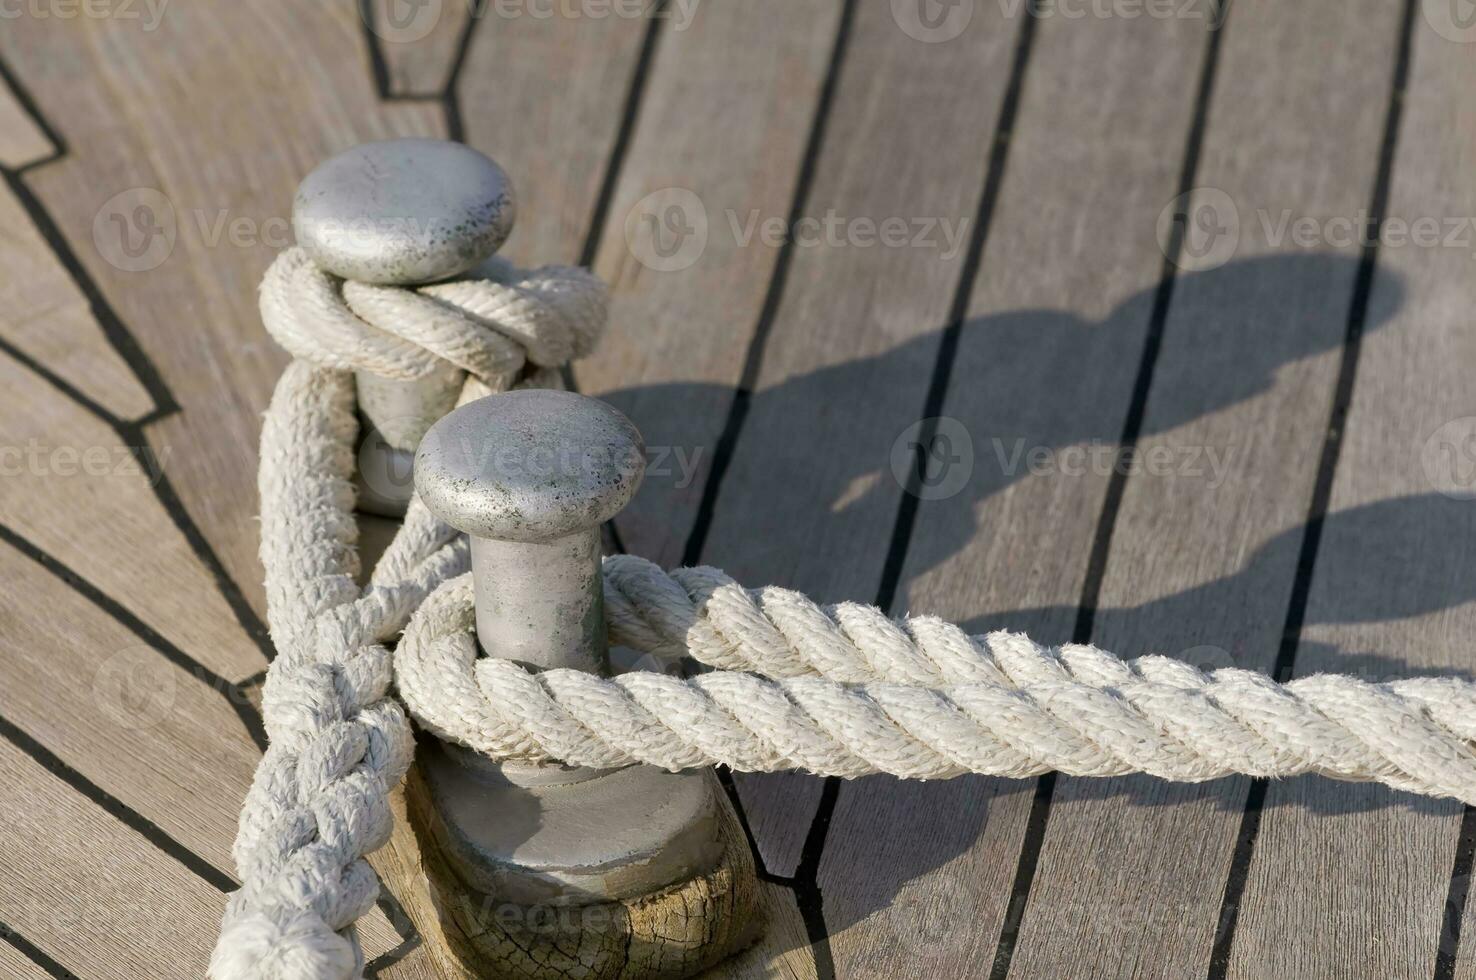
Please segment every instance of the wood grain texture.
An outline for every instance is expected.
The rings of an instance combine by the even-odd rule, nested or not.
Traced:
[[[843,7],[838,0],[757,0],[740,4],[704,4],[685,30],[666,29],[650,70],[641,109],[593,267],[613,290],[609,330],[595,356],[575,367],[579,390],[609,400],[636,422],[653,454],[641,491],[615,521],[626,549],[668,567],[678,564],[713,463],[716,448],[775,267],[778,244],[742,232],[750,223],[784,216],[790,208]],[[673,216],[693,231],[674,233],[666,222]],[[663,259],[660,248],[672,250],[670,266]]]
[[[807,938],[804,924],[792,891],[781,886],[759,881],[759,899],[766,924],[763,934],[754,945],[704,974],[701,980],[819,980],[815,959]]]
[[[877,589],[901,489],[887,470],[892,441],[918,416],[978,205],[998,109],[1010,69],[1014,30],[993,7],[978,9],[969,30],[948,45],[921,44],[902,31],[885,5],[858,4],[852,36],[839,72],[834,107],[796,234],[809,243],[795,248],[786,288],[778,303],[744,426],[721,487],[701,559],[750,584],[773,583],[801,589],[821,601],[847,598],[870,602]],[[822,784],[806,777],[741,777],[738,782],[767,869],[780,875],[793,870]],[[856,244],[890,218],[908,224],[904,245]]]
[[[15,93],[7,86],[0,84],[0,166],[14,171],[52,156],[56,151],[54,144],[34,118],[28,113]]]
[[[48,980],[50,975],[9,942],[0,939],[0,974],[12,980]]]
[[[65,157],[23,175],[83,270],[134,338],[179,410],[147,427],[151,447],[170,450],[170,478],[185,507],[239,588],[262,610],[257,543],[255,469],[260,417],[286,356],[267,339],[256,310],[256,286],[273,253],[290,242],[290,204],[298,181],[325,156],[367,139],[442,133],[442,112],[434,105],[380,103],[369,75],[362,28],[354,4],[305,4],[260,0],[251,3],[169,4],[151,31],[141,21],[116,18],[16,18],[0,38],[0,53],[68,143]]]
[[[0,282],[0,340],[114,417],[125,420],[141,418],[156,407],[154,399],[106,337],[87,300],[50,248],[17,197],[8,188],[0,190],[0,223],[7,231],[0,239],[0,260],[8,272]]]
[[[1121,431],[1163,261],[1153,227],[1164,202],[1173,198],[1193,108],[1193,85],[1205,53],[1205,24],[1185,19],[1049,20],[1039,23],[1005,177],[957,350],[943,414],[958,425],[943,432],[950,455],[972,450],[959,492],[921,501],[894,609],[958,620],[976,633],[1002,626],[1053,643],[1069,639],[1109,474],[1026,467],[1022,453],[1113,443]],[[1011,895],[1012,880],[1034,794],[1034,783],[970,777],[934,785],[872,778],[842,784],[818,876],[838,976],[929,977],[987,973]],[[1165,97],[1144,101],[1145,85]]]
[[[226,897],[72,790],[7,741],[0,740],[0,825],[0,918],[73,974],[89,978],[176,978],[194,980],[203,976]]]
[[[235,833],[239,808],[259,756],[243,723],[226,699],[232,692],[213,690],[208,681],[164,655],[63,584],[38,570],[33,560],[0,543],[0,621],[7,648],[6,673],[24,681],[0,687],[0,714],[32,736],[87,778],[158,825],[224,874],[234,870],[229,851]]]
[[[451,73],[466,30],[477,20],[490,19],[486,10],[477,16],[478,0],[428,0],[418,3],[413,0],[371,0],[368,22],[386,71],[387,93],[392,97],[431,97],[441,94],[451,81]]]
[[[1268,233],[1259,215],[1352,215],[1369,205],[1381,137],[1382,114],[1392,74],[1398,10],[1388,5],[1280,4],[1252,2],[1234,4],[1226,30],[1190,215],[1190,232],[1146,406],[1136,472],[1128,477],[1100,593],[1092,641],[1125,657],[1159,652],[1205,665],[1271,669],[1284,621],[1329,411],[1357,266],[1357,247],[1310,249]],[[1021,976],[1064,975],[1088,961],[1100,975],[1158,977],[1202,975],[1207,967],[1248,783],[1238,778],[1189,787],[1139,778],[1059,781],[1011,967]],[[1230,256],[1196,233],[1225,224],[1234,210],[1241,215],[1238,247]],[[1332,50],[1365,66],[1356,77],[1330,78],[1319,66]],[[1220,194],[1234,206],[1204,214]]]
[[[527,5],[520,9],[551,10],[552,16],[485,17],[473,36],[457,90],[464,120],[466,142],[495,159],[510,177],[517,199],[517,221],[512,235],[499,254],[524,265],[577,263],[590,228],[649,21],[644,18],[566,16],[577,4]]]
[[[211,671],[233,682],[252,676],[265,668],[265,658],[220,594],[214,577],[196,556],[153,489],[184,466],[189,449],[167,442],[150,451],[124,442],[124,436],[10,356],[0,353],[0,381],[9,405],[3,452],[4,479],[0,479],[0,508],[5,526],[129,611],[151,630]],[[35,565],[28,570],[16,569],[13,589],[43,614],[71,590],[66,583]]]
[[[1470,297],[1470,243],[1455,247],[1417,238],[1400,244],[1398,227],[1423,219],[1448,231],[1450,217],[1476,215],[1476,180],[1469,135],[1476,130],[1476,108],[1448,94],[1476,83],[1471,47],[1444,39],[1416,12],[1413,60],[1387,214],[1370,309],[1373,318],[1365,336],[1295,664],[1295,673],[1349,672],[1372,682],[1425,673],[1476,677],[1469,639],[1476,622],[1476,566],[1469,544],[1476,532],[1476,512],[1470,499],[1476,468],[1465,441],[1476,428],[1476,397],[1467,381],[1476,353]],[[1432,977],[1441,944],[1449,945],[1446,898],[1461,826],[1461,806],[1453,801],[1433,801],[1370,786],[1341,784],[1311,777],[1272,783],[1267,793],[1228,973],[1232,975]]]
[[[436,971],[446,980],[475,980],[486,977],[524,977],[530,980],[652,980],[698,973],[752,943],[762,925],[760,895],[753,862],[734,813],[725,806],[715,825],[722,847],[720,860],[700,874],[653,892],[614,901],[573,906],[525,905],[466,887],[443,851],[428,789],[419,771],[414,767],[390,801],[396,824],[390,842],[371,858],[384,883],[414,923]],[[718,793],[716,778],[707,775],[712,792]]]

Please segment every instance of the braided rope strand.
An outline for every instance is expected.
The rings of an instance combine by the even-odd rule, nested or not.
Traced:
[[[262,282],[261,311],[269,333],[298,358],[283,372],[264,420],[259,477],[268,620],[278,655],[268,672],[262,712],[270,741],[244,802],[233,853],[243,885],[228,902],[209,971],[219,980],[340,980],[361,975],[364,963],[354,923],[373,908],[381,887],[364,855],[385,844],[392,829],[388,797],[410,764],[414,745],[404,708],[391,694],[392,661],[384,642],[399,632],[432,588],[468,569],[468,545],[412,496],[403,525],[361,590],[354,511],[355,369],[407,380],[457,368],[467,372],[462,401],[519,386],[557,384],[560,359],[588,352],[603,326],[606,303],[604,285],[582,270],[553,267],[525,273],[503,263],[488,263],[486,280],[464,280],[411,290],[343,282],[318,269],[295,247],[280,254]]]

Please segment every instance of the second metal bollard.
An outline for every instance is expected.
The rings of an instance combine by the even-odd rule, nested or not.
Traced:
[[[408,791],[410,820],[419,841],[427,891],[402,898],[448,975],[611,978],[686,977],[707,968],[753,939],[759,926],[756,877],[747,844],[711,770],[672,773],[642,765],[604,770],[490,760],[466,748],[422,735]],[[484,651],[538,669],[570,668],[608,674],[600,553],[600,525],[621,510],[638,488],[644,468],[643,442],[631,422],[603,402],[562,391],[522,390],[481,399],[455,410],[425,433],[414,464],[417,490],[436,516],[471,536],[477,638]]]

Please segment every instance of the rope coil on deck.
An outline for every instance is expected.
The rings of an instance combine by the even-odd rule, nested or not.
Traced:
[[[1013,633],[975,637],[929,616],[894,621],[875,608],[851,604],[823,607],[788,589],[745,589],[714,568],[663,570],[623,555],[605,561],[606,614],[611,642],[662,658],[690,657],[712,670],[689,678],[637,671],[609,679],[562,669],[533,674],[510,661],[480,656],[473,635],[467,544],[412,497],[402,528],[362,589],[356,585],[354,369],[410,380],[453,365],[469,372],[462,401],[518,386],[556,383],[558,365],[591,349],[605,320],[604,286],[585,271],[556,267],[525,273],[493,262],[478,271],[488,277],[406,289],[337,281],[292,248],[277,259],[263,283],[262,316],[273,336],[296,356],[277,386],[263,429],[259,482],[269,624],[279,653],[268,674],[263,712],[271,742],[248,792],[233,853],[244,885],[231,897],[210,967],[217,980],[356,977],[364,966],[353,924],[373,907],[380,887],[364,856],[386,842],[392,829],[388,798],[410,764],[413,741],[405,709],[389,690],[393,679],[414,716],[434,733],[499,758],[552,759],[599,767],[645,762],[673,769],[724,763],[741,770],[799,769],[849,777],[877,771],[928,779],[974,771],[1021,778],[1054,769],[1081,776],[1140,772],[1195,782],[1237,772],[1266,777],[1316,772],[1476,803],[1476,685],[1446,677],[1377,684],[1324,674],[1279,685],[1265,676],[1233,668],[1206,673],[1162,656],[1123,661],[1089,646],[1043,647]],[[406,628],[393,659],[383,643]]]

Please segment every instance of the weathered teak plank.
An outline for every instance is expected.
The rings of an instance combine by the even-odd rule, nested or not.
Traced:
[[[0,939],[0,974],[12,980],[49,980],[50,974],[16,947]]]
[[[8,232],[0,242],[0,256],[8,273],[0,283],[0,340],[119,418],[141,417],[154,407],[153,399],[106,340],[83,295],[44,240],[12,186],[0,191],[0,221]],[[0,166],[12,174],[22,168],[40,164],[56,155],[57,149],[8,84],[0,84]]]
[[[1128,477],[1113,532],[1091,639],[1124,656],[1159,652],[1210,665],[1271,669],[1286,616],[1334,390],[1359,250],[1273,240],[1279,215],[1355,215],[1370,204],[1382,135],[1382,107],[1388,100],[1400,10],[1388,4],[1287,4],[1235,3],[1224,31],[1185,246],[1143,419],[1138,472]],[[1011,967],[1021,976],[1065,975],[1088,961],[1102,974],[1175,977],[1204,974],[1209,965],[1248,783],[1240,778],[1187,787],[1140,777],[1107,781],[1062,779],[1057,785]],[[1228,239],[1212,239],[1205,231],[1229,222],[1234,208],[1240,213],[1239,248],[1227,256]],[[1323,69],[1334,50],[1360,71],[1334,74]],[[1386,310],[1370,314],[1370,330],[1383,327]]]
[[[815,960],[806,938],[805,925],[791,890],[771,883],[761,881],[760,885],[766,919],[765,932],[754,946],[704,974],[702,980],[819,980]]]
[[[518,6],[526,14],[510,18],[485,14],[476,25],[456,92],[463,116],[466,142],[497,160],[512,179],[518,210],[514,232],[499,254],[526,265],[580,262],[585,242],[598,219],[597,208],[621,128],[627,96],[638,71],[645,44],[655,22],[645,17],[611,16],[595,19],[583,16],[579,4],[556,4],[536,9],[550,11],[551,17],[526,15],[534,5]]]
[[[244,721],[227,699],[236,692],[213,686],[210,678],[169,657],[82,596],[40,570],[34,561],[8,545],[0,544],[0,619],[7,642],[6,676],[15,680],[0,687],[0,713],[97,785],[134,808],[224,875],[234,870],[228,851],[236,829],[238,810],[259,755]]]
[[[942,416],[957,421],[942,429],[935,460],[956,456],[920,502],[894,609],[942,615],[978,631],[1005,625],[1051,643],[1069,640],[1109,474],[1101,468],[1067,472],[1026,463],[1025,454],[1043,449],[1064,460],[1073,448],[1113,444],[1121,433],[1164,259],[1154,233],[1158,212],[1174,196],[1208,34],[1204,22],[1185,19],[1048,20],[1038,23],[1003,182],[953,363]],[[818,878],[838,976],[923,977],[984,974],[990,966],[1010,899],[1012,881],[1034,795],[1031,782],[967,778],[934,785],[878,779],[841,784]],[[1163,95],[1144,101],[1145,87]]]
[[[0,84],[0,167],[14,171],[48,158],[56,152],[56,148],[39,123],[26,110],[17,95],[6,86]]]
[[[266,660],[219,593],[210,571],[192,551],[156,493],[176,462],[175,446],[160,446],[159,455],[124,441],[126,433],[104,421],[8,354],[0,353],[0,386],[7,394],[7,471],[0,483],[0,510],[5,528],[114,600],[167,643],[185,651],[207,670],[234,683],[262,671]],[[39,615],[47,615],[68,586],[38,565],[19,577],[12,587]]]
[[[203,975],[226,896],[173,860],[162,857],[152,844],[76,793],[8,741],[0,740],[0,829],[0,920],[69,972],[83,978],[176,978],[195,980]]]
[[[962,274],[1000,104],[1009,76],[1015,29],[993,7],[977,9],[971,28],[953,43],[921,44],[902,30],[885,5],[858,3],[812,183],[799,207],[801,240],[790,256],[786,283],[754,353],[753,392],[708,524],[694,531],[700,545],[687,556],[723,567],[742,582],[791,585],[822,599],[875,599],[901,490],[887,469],[890,445],[923,403],[953,292]],[[822,783],[806,776],[739,778],[764,862],[775,873],[795,872]],[[908,229],[885,246],[866,235],[890,219]],[[827,244],[826,219],[841,230]]]
[[[367,69],[364,32],[354,4],[263,2],[168,5],[151,29],[140,19],[28,17],[9,19],[0,41],[0,54],[66,144],[64,156],[22,176],[119,326],[139,344],[133,367],[145,375],[165,413],[145,429],[153,451],[168,454],[168,487],[230,580],[261,611],[254,468],[261,413],[286,356],[261,331],[255,288],[274,251],[290,242],[290,204],[297,181],[324,156],[361,140],[442,132],[438,105],[381,103]],[[94,548],[99,559],[116,560],[114,549]]]
[[[390,97],[439,97],[453,81],[452,74],[468,30],[476,27],[474,20],[487,19],[496,8],[475,0],[433,0],[421,3],[407,3],[402,0],[372,0],[367,5],[357,0],[366,25],[374,36],[379,59],[376,69],[384,74],[378,79]]]
[[[1468,382],[1476,350],[1470,294],[1471,244],[1446,242],[1452,217],[1476,214],[1476,180],[1471,151],[1476,109],[1451,94],[1476,81],[1471,47],[1443,37],[1416,13],[1413,66],[1399,139],[1366,329],[1295,662],[1295,673],[1354,672],[1370,680],[1425,673],[1476,676],[1470,639],[1476,620],[1476,581],[1469,543],[1476,531],[1469,435],[1476,430],[1476,396]],[[1266,792],[1228,970],[1229,975],[1435,977],[1437,953],[1455,953],[1447,918],[1461,911],[1445,904],[1462,827],[1462,807],[1451,801],[1430,801],[1383,789],[1305,778],[1272,784]],[[1421,218],[1428,230],[1408,239],[1401,228],[1418,228]]]
[[[0,342],[118,419],[139,419],[155,407],[154,400],[115,349],[108,343],[80,288],[71,280],[14,194],[0,189],[0,219],[7,232],[0,244],[0,258],[8,272],[0,283]]]
[[[776,242],[742,235],[745,226],[788,214],[812,130],[843,6],[840,0],[761,0],[744,4],[707,4],[682,31],[666,26],[648,76],[639,114],[593,267],[612,287],[610,330],[595,356],[574,368],[580,390],[607,399],[635,420],[654,456],[639,495],[615,521],[628,550],[668,567],[680,564],[735,390],[742,382],[744,359],[758,323],[779,252]]]

